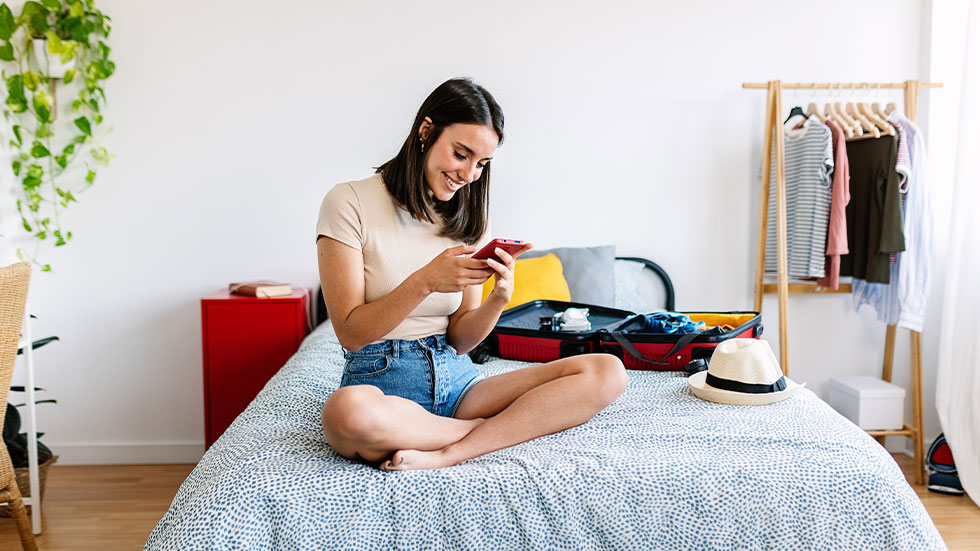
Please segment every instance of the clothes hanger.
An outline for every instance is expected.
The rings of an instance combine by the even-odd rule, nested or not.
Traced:
[[[860,136],[864,134],[864,128],[854,119],[850,115],[842,105],[840,101],[834,103],[834,109],[845,122],[847,126],[851,129],[853,135]],[[842,94],[842,85],[840,85],[840,93]],[[853,137],[850,134],[849,137]]]
[[[858,110],[857,105],[853,102],[848,102],[846,105],[846,109],[849,115],[856,119],[866,132],[871,134],[876,138],[880,137],[881,134],[879,129]]]
[[[888,102],[886,106],[885,107],[885,113],[889,115],[893,114],[897,109],[897,105],[893,102]]]
[[[861,114],[853,100],[853,95],[850,102],[848,101],[845,106],[845,112],[860,124],[864,131],[871,134],[876,138],[880,137],[880,132],[877,127],[868,120]],[[852,88],[852,95],[853,93],[853,86]]]
[[[889,114],[882,107],[880,101],[874,101],[871,105],[873,112],[877,114],[881,118],[887,121]],[[876,84],[875,100],[877,100],[880,96],[881,89],[879,84]]]
[[[810,103],[808,105],[806,111],[806,116],[814,116],[818,118],[821,122],[826,122],[826,118],[823,114],[818,107],[816,103],[817,86],[818,85],[814,84],[813,89],[813,96]]]
[[[829,118],[835,121],[845,134],[845,137],[849,138],[855,135],[853,128],[842,116],[837,110],[832,102],[833,96],[833,83],[830,86],[830,95],[824,108],[825,112]]]
[[[856,105],[859,113],[863,115],[863,116],[883,133],[889,135],[894,136],[896,133],[894,127],[878,116],[866,102],[858,102]],[[866,83],[865,84],[866,90],[870,91],[870,86]]]
[[[805,121],[806,114],[800,106],[800,104],[797,91],[794,87],[794,101],[796,105],[792,107],[790,112],[788,116],[784,121],[784,126],[788,124],[793,117],[800,116],[804,117]],[[793,128],[797,128],[800,126],[794,123]]]

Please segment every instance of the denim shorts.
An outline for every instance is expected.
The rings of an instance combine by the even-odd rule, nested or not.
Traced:
[[[344,350],[345,364],[340,387],[365,384],[377,387],[386,395],[396,395],[416,402],[428,411],[439,416],[452,417],[467,392],[483,378],[477,371],[468,355],[458,355],[453,347],[447,343],[444,333],[415,340],[390,340],[369,345],[355,352]]]

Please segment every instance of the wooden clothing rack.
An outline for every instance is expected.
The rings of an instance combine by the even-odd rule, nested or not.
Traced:
[[[783,83],[777,79],[766,83],[743,83],[742,87],[748,89],[767,89],[767,99],[762,171],[762,188],[754,300],[755,311],[762,312],[763,294],[778,294],[780,362],[785,375],[789,374],[788,329],[788,298],[790,294],[825,294],[852,293],[851,284],[840,284],[837,290],[820,287],[813,283],[788,283],[786,197],[784,135],[782,129],[782,90],[787,89],[804,89],[808,90],[827,89],[904,89],[905,116],[914,122],[917,118],[918,96],[920,88],[940,88],[942,83],[928,83],[912,80],[899,83]],[[895,435],[908,437],[913,440],[916,469],[915,484],[923,484],[924,464],[921,365],[921,332],[911,330],[911,369],[910,380],[913,409],[912,426],[905,422],[902,429],[867,431],[883,445],[885,436]],[[764,283],[765,256],[772,155],[775,154],[777,253],[777,284]],[[891,381],[897,325],[889,324],[886,330],[882,380]]]

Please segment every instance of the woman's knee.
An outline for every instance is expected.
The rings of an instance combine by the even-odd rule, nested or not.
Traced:
[[[340,440],[361,442],[369,440],[378,433],[384,423],[383,414],[380,410],[383,393],[376,387],[368,385],[355,385],[338,389],[327,400],[322,409],[322,424],[327,441],[333,445]]]
[[[607,406],[620,396],[625,389],[629,381],[623,362],[617,357],[611,354],[590,354],[589,359],[588,372],[595,386],[597,397],[605,401]]]

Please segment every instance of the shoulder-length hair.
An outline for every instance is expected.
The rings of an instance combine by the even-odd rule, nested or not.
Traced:
[[[418,112],[406,140],[396,156],[376,169],[381,175],[389,194],[417,220],[435,223],[433,210],[440,215],[443,224],[441,235],[473,245],[484,234],[488,223],[490,168],[489,161],[483,169],[480,178],[460,188],[449,201],[443,202],[430,198],[424,174],[424,156],[421,145],[429,150],[447,126],[458,123],[480,124],[492,128],[498,136],[498,147],[503,141],[504,116],[501,108],[487,90],[467,78],[456,78],[444,82],[425,99]],[[424,143],[419,141],[419,129],[427,116],[432,121],[433,127]]]

